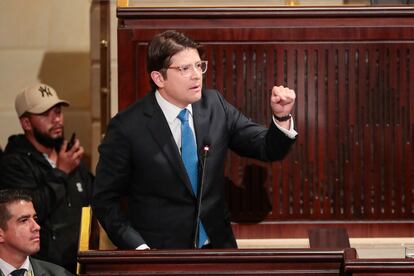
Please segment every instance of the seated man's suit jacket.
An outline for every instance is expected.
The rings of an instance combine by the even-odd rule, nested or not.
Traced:
[[[30,258],[30,262],[32,267],[34,276],[73,276],[73,274],[72,274],[62,267],[52,263],[44,261],[29,257]],[[0,276],[4,276],[3,272],[0,269]]]
[[[96,172],[93,196],[93,211],[115,245],[123,249],[133,249],[145,243],[152,248],[191,248],[195,230],[196,200],[178,149],[164,115],[155,98],[155,93],[149,93],[146,97],[119,113],[109,122],[107,134],[99,148],[100,156]],[[192,104],[194,125],[197,144],[200,153],[204,143],[208,143],[211,147],[206,160],[201,212],[200,216],[213,248],[233,248],[237,247],[231,226],[224,196],[224,162],[229,148],[240,155],[266,161],[280,160],[286,155],[294,141],[281,132],[272,122],[268,129],[251,121],[226,101],[217,90],[203,90],[202,100]],[[127,211],[121,210],[119,203],[121,198],[127,198]]]

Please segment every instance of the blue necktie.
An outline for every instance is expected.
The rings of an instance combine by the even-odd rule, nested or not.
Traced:
[[[189,124],[189,113],[187,109],[183,109],[177,117],[181,122],[181,156],[189,178],[191,183],[194,194],[197,195],[198,179],[198,160],[197,149],[195,141],[193,132]],[[203,246],[207,239],[207,235],[203,226],[199,220],[199,224],[198,243],[199,248]]]
[[[13,272],[9,273],[14,276],[24,276],[26,271],[28,270],[24,269],[17,269],[19,270],[14,270]]]

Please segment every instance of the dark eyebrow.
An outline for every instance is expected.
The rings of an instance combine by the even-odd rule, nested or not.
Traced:
[[[24,215],[17,218],[18,221],[25,219],[27,219],[31,217],[30,215]]]
[[[24,215],[17,218],[17,221],[20,221],[31,218],[31,217],[36,218],[37,218],[37,214],[32,214],[34,215]]]

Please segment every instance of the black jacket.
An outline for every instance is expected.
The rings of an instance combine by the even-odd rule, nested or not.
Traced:
[[[0,180],[0,188],[19,188],[31,190],[34,206],[38,216],[38,222],[41,227],[40,235],[41,239],[41,247],[39,253],[34,256],[36,257],[62,266],[75,273],[82,206],[88,206],[90,200],[93,177],[86,167],[82,164],[69,175],[58,169],[52,167],[43,154],[37,151],[24,135],[14,135],[10,137],[1,161]]]

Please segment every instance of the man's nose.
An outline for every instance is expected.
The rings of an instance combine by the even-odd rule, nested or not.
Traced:
[[[197,69],[193,64],[192,73],[192,77],[194,78],[198,78],[202,77],[203,73],[201,71],[197,70]]]
[[[62,114],[53,114],[53,118],[52,119],[53,121],[58,122],[62,121],[62,116],[63,118]]]
[[[38,231],[42,228],[40,226],[35,219],[32,219],[32,223],[33,225],[32,226],[34,231]]]

